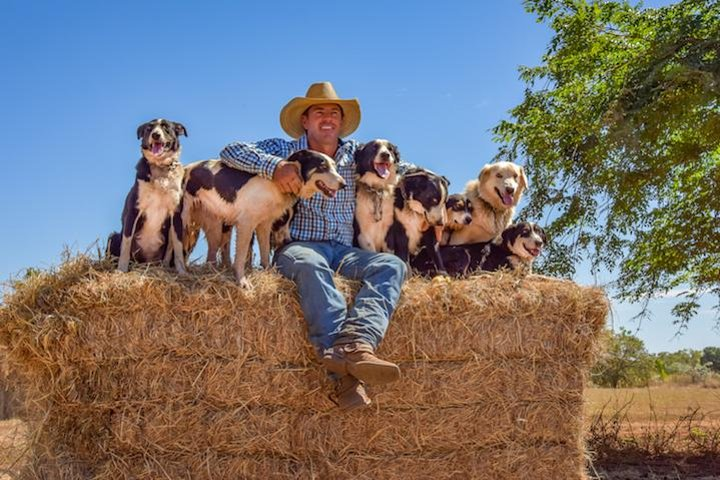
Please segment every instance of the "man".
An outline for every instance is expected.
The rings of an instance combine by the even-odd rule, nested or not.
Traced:
[[[296,140],[270,139],[254,143],[231,143],[219,153],[225,164],[272,179],[284,193],[297,193],[302,185],[297,169],[283,160],[296,150],[309,149],[324,153],[335,159],[338,171],[346,181],[347,187],[331,199],[315,196],[307,200],[300,200],[290,227],[292,242],[276,253],[274,261],[279,271],[296,283],[311,342],[316,349],[321,362],[336,378],[335,401],[341,409],[346,410],[371,405],[363,384],[381,384],[398,380],[400,372],[398,366],[375,357],[375,351],[385,334],[390,317],[397,303],[407,271],[403,261],[391,254],[370,252],[352,247],[355,200],[355,170],[354,155],[359,145],[356,141],[341,139],[356,130],[360,121],[360,109],[358,99],[340,99],[329,82],[312,84],[305,96],[292,99],[280,112],[281,127]],[[349,310],[343,297],[334,284],[334,272],[349,278],[361,280],[362,286]]]

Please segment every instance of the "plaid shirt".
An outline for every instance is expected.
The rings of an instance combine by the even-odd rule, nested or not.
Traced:
[[[338,173],[343,177],[347,184],[346,188],[340,190],[334,198],[327,198],[321,194],[316,194],[309,199],[300,199],[290,227],[290,233],[293,240],[306,241],[328,241],[332,240],[345,245],[351,246],[353,242],[353,225],[355,206],[355,166],[354,155],[359,145],[356,140],[341,140],[335,156]],[[271,179],[279,162],[296,151],[308,148],[307,137],[304,135],[297,140],[289,141],[278,138],[263,140],[256,143],[235,142],[228,145],[219,153],[224,164]]]

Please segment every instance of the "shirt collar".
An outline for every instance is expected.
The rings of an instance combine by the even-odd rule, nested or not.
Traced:
[[[338,141],[338,148],[336,152],[335,159],[337,160],[346,154],[345,148],[349,143],[349,142],[340,138]],[[298,138],[297,142],[298,150],[309,149],[308,143],[307,134],[303,134],[302,136]]]

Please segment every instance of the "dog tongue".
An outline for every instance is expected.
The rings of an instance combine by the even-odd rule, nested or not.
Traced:
[[[154,155],[158,155],[162,152],[163,148],[163,144],[161,143],[153,143],[152,148],[152,152]]]
[[[374,167],[377,173],[380,177],[384,179],[388,177],[390,174],[389,168],[387,163],[375,163]]]
[[[512,195],[506,193],[502,195],[502,198],[503,204],[508,205],[512,205],[513,201],[513,199]]]

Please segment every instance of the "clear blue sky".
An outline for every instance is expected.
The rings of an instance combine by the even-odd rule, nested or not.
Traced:
[[[396,143],[407,160],[444,173],[458,192],[496,152],[489,130],[522,98],[523,84],[518,80],[517,66],[538,64],[551,32],[524,12],[520,0],[449,2],[202,2],[65,2],[4,0],[0,5],[0,149],[4,176],[0,193],[4,224],[0,242],[0,279],[7,279],[29,266],[46,267],[57,263],[64,244],[81,251],[120,225],[121,206],[134,178],[134,166],[140,155],[135,129],[139,124],[159,116],[184,123],[189,133],[182,150],[184,163],[214,157],[228,141],[284,136],[278,124],[279,109],[292,97],[302,95],[311,82],[330,80],[342,97],[359,97],[364,118],[354,137],[360,140],[383,137]],[[675,340],[669,314],[673,299],[659,299],[652,304],[655,320],[643,324],[639,334],[652,352],[720,344],[709,302],[685,335]],[[615,304],[614,325],[627,325],[633,306]],[[584,269],[576,279],[586,284],[594,281]]]

